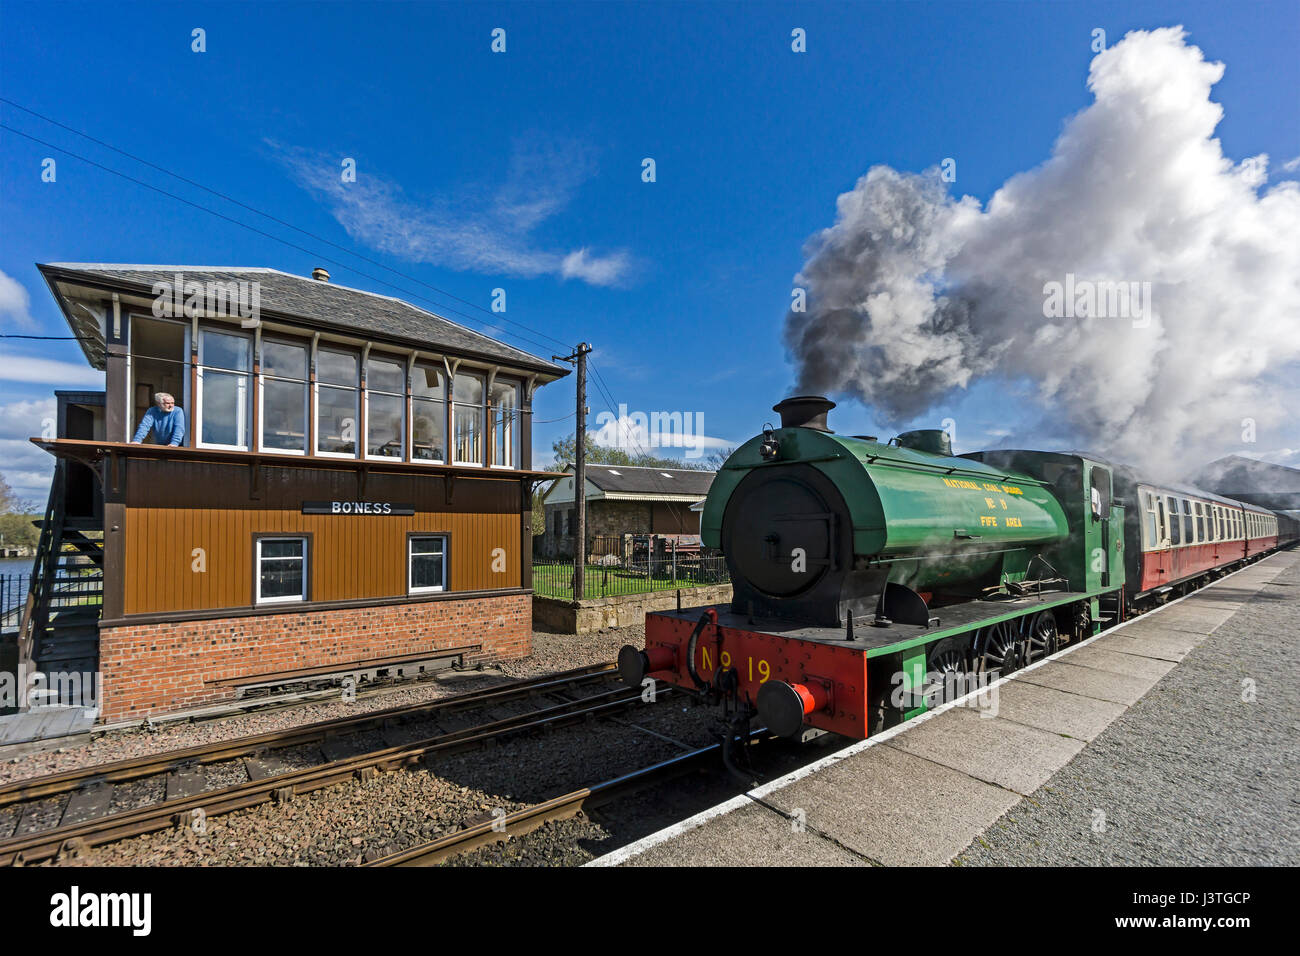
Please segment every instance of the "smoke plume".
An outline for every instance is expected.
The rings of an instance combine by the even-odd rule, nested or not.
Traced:
[[[1134,32],[1093,59],[1087,83],[1095,102],[1067,120],[1047,162],[1007,180],[986,204],[951,196],[937,169],[921,175],[875,166],[838,200],[834,225],[809,239],[797,285],[807,290],[807,311],[787,314],[785,336],[796,363],[801,391],[855,397],[895,423],[925,413],[982,378],[1028,384],[1039,407],[1009,406],[1015,445],[1077,444],[1169,474],[1227,451],[1259,454],[1294,430],[1300,402],[1300,184],[1290,180],[1267,186],[1267,155],[1232,163],[1213,134],[1224,112],[1209,96],[1225,67],[1209,62],[1176,27]],[[1133,293],[1130,314],[1112,314],[1126,302],[1106,297],[1106,285]]]

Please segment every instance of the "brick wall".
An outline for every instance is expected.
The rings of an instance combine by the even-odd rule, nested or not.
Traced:
[[[222,703],[235,699],[235,687],[213,682],[244,678],[253,684],[276,672],[337,665],[341,669],[356,661],[409,655],[480,643],[481,651],[466,654],[466,663],[518,659],[531,653],[531,595],[521,594],[364,607],[294,612],[169,623],[133,624],[100,629],[100,665],[103,677],[102,719],[105,723]]]

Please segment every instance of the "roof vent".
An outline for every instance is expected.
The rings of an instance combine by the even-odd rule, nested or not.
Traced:
[[[330,274],[324,267],[317,267],[313,269],[311,276],[315,280],[325,282],[329,282],[330,278]]]
[[[783,428],[802,427],[827,432],[831,432],[827,425],[827,414],[837,404],[822,396],[791,396],[773,406],[773,410],[780,414]]]

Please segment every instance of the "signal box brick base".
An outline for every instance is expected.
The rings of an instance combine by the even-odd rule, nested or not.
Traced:
[[[165,623],[139,623],[100,629],[100,657],[103,685],[100,719],[107,723],[234,701],[239,683],[265,683],[279,673],[333,667],[345,671],[358,662],[406,657],[477,645],[464,653],[465,664],[522,659],[531,653],[531,593],[335,609],[325,609]]]

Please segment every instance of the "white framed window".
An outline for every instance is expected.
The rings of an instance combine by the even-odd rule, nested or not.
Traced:
[[[366,458],[403,460],[405,456],[406,434],[406,366],[403,360],[371,355],[366,360]]]
[[[251,335],[203,327],[199,334],[199,366],[197,371],[199,399],[195,425],[196,443],[201,447],[247,450],[249,446],[248,423],[249,419],[252,340]]]
[[[359,355],[353,352],[321,347],[317,349],[316,368],[316,453],[323,456],[353,458],[357,456],[358,444],[357,425],[359,414]]]
[[[413,534],[408,537],[408,592],[412,594],[432,593],[446,590],[448,561],[447,546],[448,539],[446,535],[427,535]]]
[[[492,425],[493,467],[504,468],[520,468],[520,422],[519,385],[511,381],[498,379],[493,382],[490,392],[490,418]]]
[[[308,562],[307,537],[260,537],[256,539],[256,558],[255,599],[258,604],[298,602],[307,600]]]
[[[410,435],[411,461],[440,464],[446,461],[446,397],[445,375],[442,369],[431,364],[417,362],[414,367],[411,382],[411,416]]]
[[[1158,515],[1150,492],[1142,491],[1141,498],[1144,514],[1145,548],[1150,549],[1157,547],[1160,539],[1158,528]]]
[[[259,416],[258,431],[261,450],[284,454],[305,455],[308,451],[309,430],[308,425],[309,385],[308,376],[309,347],[307,343],[264,338],[261,343],[259,390]]]
[[[485,460],[486,402],[486,378],[481,374],[470,372],[458,372],[453,379],[453,464],[482,466]]]

